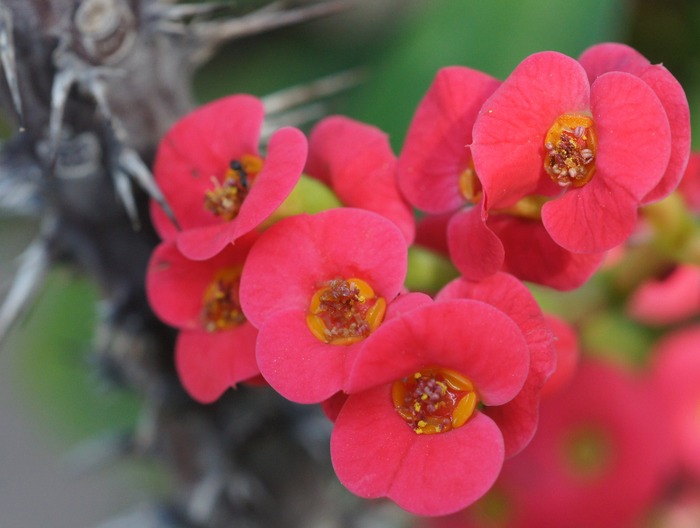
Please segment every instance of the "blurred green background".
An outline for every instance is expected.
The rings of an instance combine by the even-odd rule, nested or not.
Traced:
[[[229,93],[244,92],[262,96],[289,86],[353,68],[362,68],[366,76],[362,85],[330,102],[330,112],[345,114],[380,127],[388,133],[397,152],[415,108],[439,67],[464,64],[503,79],[528,54],[543,50],[557,50],[575,57],[592,44],[607,41],[623,41],[636,47],[654,63],[663,62],[687,89],[693,123],[697,123],[700,85],[700,4],[692,0],[587,0],[576,2],[541,0],[359,0],[357,9],[328,18],[228,44],[196,77],[194,90],[201,103]],[[29,421],[40,424],[32,429],[48,451],[61,454],[81,440],[129,425],[135,420],[139,402],[133,395],[104,390],[90,369],[89,352],[98,293],[92,284],[63,270],[56,271],[30,314],[15,332],[2,353],[2,383],[13,407]],[[15,239],[30,234],[33,226],[0,217],[0,293],[8,286],[20,245]],[[3,491],[0,479],[0,512]]]

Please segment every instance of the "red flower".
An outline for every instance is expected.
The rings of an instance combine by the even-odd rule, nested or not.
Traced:
[[[160,236],[167,240],[175,239],[179,250],[189,258],[198,260],[212,257],[229,244],[254,229],[273,213],[289,194],[298,180],[306,159],[306,139],[300,131],[290,128],[279,129],[271,138],[264,159],[259,152],[258,143],[263,117],[263,104],[253,96],[235,95],[212,102],[190,113],[173,126],[160,143],[155,162],[154,171],[157,182],[171,207],[182,232],[177,229],[158,205],[152,204],[153,222]]]
[[[548,526],[580,526],[602,528],[617,528],[633,525],[647,510],[662,488],[669,469],[668,426],[661,403],[649,383],[634,378],[616,367],[589,360],[581,364],[572,382],[555,396],[542,400],[540,421],[537,435],[522,453],[505,464],[498,485],[508,499],[506,511],[512,516],[510,526],[529,528]]]
[[[504,455],[508,458],[520,452],[530,441],[535,433],[537,426],[540,393],[546,381],[552,374],[556,366],[556,359],[552,341],[552,334],[537,303],[527,288],[513,276],[501,272],[481,282],[472,282],[461,279],[456,279],[445,286],[436,296],[436,300],[441,301],[460,298],[478,300],[494,306],[510,317],[519,327],[527,342],[530,355],[528,376],[522,389],[515,398],[503,405],[485,408],[484,412],[496,422],[504,437],[506,450]]]
[[[700,377],[700,326],[696,325],[665,336],[656,347],[652,371],[655,384],[666,414],[670,420],[675,450],[674,455],[684,470],[700,479],[700,385],[697,381]]]
[[[612,71],[621,71],[635,75],[649,85],[658,97],[666,112],[669,121],[672,141],[669,163],[661,180],[644,198],[642,203],[648,203],[664,197],[676,188],[686,168],[690,150],[690,117],[689,108],[683,88],[670,72],[661,64],[653,65],[641,54],[627,45],[616,43],[605,43],[590,47],[580,56],[579,61],[585,69],[591,82],[604,73]]]
[[[164,242],[156,248],[151,258],[147,272],[146,284],[149,300],[154,311],[164,322],[181,329],[176,346],[176,366],[183,385],[194,398],[202,402],[213,402],[228,388],[259,374],[255,358],[255,344],[257,331],[245,318],[238,299],[238,288],[244,260],[256,236],[251,235],[241,238],[238,244],[225,248],[221,253],[206,261],[193,261],[186,258],[178,251],[174,241]]]
[[[309,137],[309,155],[305,173],[326,183],[336,194],[345,206],[360,208],[376,212],[392,221],[400,228],[409,244],[413,241],[415,230],[415,223],[412,210],[399,193],[396,177],[396,160],[386,135],[377,128],[340,116],[331,116],[320,121],[314,128]]]
[[[386,496],[408,511],[422,515],[444,515],[465,507],[483,495],[495,481],[504,460],[503,437],[498,425],[478,408],[503,405],[511,400],[521,391],[529,370],[529,353],[521,331],[513,321],[500,311],[484,303],[467,300],[451,300],[419,307],[382,325],[359,352],[347,385],[350,394],[338,415],[331,437],[332,462],[339,479],[352,492],[367,498]]]
[[[475,170],[470,147],[474,122],[483,104],[499,85],[498,81],[483,73],[463,67],[451,67],[440,70],[417,110],[410,127],[399,161],[399,184],[403,193],[412,204],[423,211],[441,215],[448,227],[447,241],[451,258],[461,273],[470,280],[481,280],[500,270],[509,272],[521,278],[561,289],[579,287],[598,268],[603,255],[575,255],[556,244],[546,232],[539,218],[532,219],[525,215],[489,215],[483,208],[481,183]]]
[[[319,402],[345,388],[347,374],[357,351],[381,324],[390,305],[402,289],[407,263],[407,246],[403,234],[393,223],[378,214],[359,209],[343,208],[330,210],[314,215],[301,215],[283,219],[264,233],[251,251],[241,279],[241,303],[247,317],[260,331],[257,347],[257,359],[261,372],[271,386],[288,399],[303,403]]]
[[[485,197],[484,209],[487,214],[517,212],[541,203],[541,220],[549,236],[560,246],[574,253],[594,253],[609,249],[623,242],[635,228],[638,207],[657,186],[668,169],[672,146],[669,118],[655,91],[642,79],[629,73],[614,71],[602,74],[590,83],[586,70],[575,60],[555,52],[541,52],[526,58],[484,104],[474,125],[472,151],[475,169],[482,184]]]

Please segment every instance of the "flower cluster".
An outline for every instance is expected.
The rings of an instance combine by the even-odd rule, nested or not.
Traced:
[[[523,280],[564,291],[582,286],[601,266],[614,267],[608,249],[627,253],[626,243],[645,229],[639,210],[671,194],[685,173],[690,154],[689,113],[683,90],[664,66],[654,65],[626,45],[604,44],[589,49],[577,60],[552,51],[527,57],[503,82],[464,66],[441,69],[416,110],[402,149],[396,156],[382,130],[339,115],[323,119],[306,135],[294,128],[281,128],[260,148],[263,105],[253,96],[235,95],[208,104],[178,121],[161,142],[153,170],[171,211],[152,204],[152,220],[163,242],[154,251],[147,274],[148,297],[157,316],[179,330],[175,353],[178,372],[186,390],[201,403],[212,402],[237,383],[262,379],[283,397],[301,404],[320,404],[333,424],[329,450],[338,479],[352,492],[366,498],[387,497],[409,512],[429,516],[454,514],[500,488],[522,503],[531,526],[545,525],[534,494],[573,490],[563,476],[522,484],[523,468],[542,463],[561,435],[571,434],[573,464],[579,442],[604,442],[603,450],[632,443],[657,399],[631,418],[626,407],[606,406],[610,398],[639,402],[646,392],[609,367],[578,361],[577,330],[559,318],[545,313]],[[650,282],[639,286],[627,309],[631,316],[662,324],[698,314],[700,303],[682,292],[689,283],[699,288],[697,267],[676,267],[668,287]],[[655,473],[670,466],[668,457],[659,457],[650,474],[637,475],[638,503],[654,493]],[[697,464],[697,450],[684,441],[687,414],[677,413],[678,447],[690,464]],[[664,391],[682,358],[660,361],[655,383]],[[679,357],[697,337],[697,330],[663,346]],[[672,288],[679,300],[669,312],[653,300]],[[661,434],[636,444],[631,452],[645,457],[650,446],[667,438]],[[466,527],[467,517],[446,517],[443,521]],[[617,472],[607,487],[625,484]],[[623,514],[636,509],[635,504],[618,504]],[[449,271],[425,278],[426,269]],[[562,497],[562,511],[576,510]],[[603,522],[590,507],[591,523]],[[689,194],[698,186],[687,177]],[[689,381],[686,394],[696,398]]]

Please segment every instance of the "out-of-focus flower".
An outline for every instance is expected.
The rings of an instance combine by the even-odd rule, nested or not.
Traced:
[[[156,181],[172,209],[181,230],[172,223],[160,206],[152,202],[152,216],[155,227],[163,239],[176,241],[179,250],[190,259],[205,259],[213,256],[240,237],[256,228],[276,210],[293,189],[301,174],[307,156],[307,140],[301,132],[292,128],[279,129],[270,139],[265,157],[260,153],[258,145],[264,110],[260,100],[248,95],[233,95],[202,106],[178,121],[163,138],[157,152],[154,169]]]
[[[700,326],[695,325],[672,333],[662,338],[655,348],[652,365],[653,379],[666,415],[669,420],[675,448],[674,455],[679,464],[681,470],[700,478],[700,382]]]
[[[647,513],[667,481],[670,467],[669,427],[664,406],[648,381],[636,378],[617,367],[591,360],[582,361],[571,383],[553,397],[542,399],[539,429],[532,442],[522,453],[505,464],[497,487],[504,492],[506,511],[511,521],[504,526],[522,528],[538,528],[544,526],[574,526],[604,528],[619,528],[631,526]]]

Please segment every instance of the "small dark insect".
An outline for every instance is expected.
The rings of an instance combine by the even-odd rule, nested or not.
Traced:
[[[240,185],[246,190],[249,188],[249,184],[247,174],[239,160],[233,160],[230,164],[230,169],[238,173],[238,177]]]

